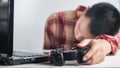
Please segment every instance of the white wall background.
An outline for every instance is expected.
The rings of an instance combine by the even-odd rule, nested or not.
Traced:
[[[26,51],[31,52],[40,52],[38,51],[42,50],[43,46],[44,28],[45,22],[47,19],[47,18],[51,13],[59,11],[69,10],[73,10],[77,8],[77,6],[81,5],[90,6],[96,3],[101,2],[107,2],[111,3],[117,7],[119,9],[120,9],[119,0],[105,0],[107,1],[103,0],[15,0],[15,9],[14,18],[15,16],[14,23],[14,50]]]

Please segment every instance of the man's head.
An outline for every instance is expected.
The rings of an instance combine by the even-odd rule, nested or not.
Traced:
[[[90,8],[89,8],[85,14],[79,18],[75,27],[74,34],[75,32],[75,38],[80,41],[86,38],[93,38],[101,34],[115,35],[119,30],[120,24],[120,14],[118,10],[113,6],[111,4],[105,3],[99,3],[94,5]]]

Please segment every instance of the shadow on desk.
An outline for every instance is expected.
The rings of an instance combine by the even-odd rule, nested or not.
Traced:
[[[76,62],[78,61],[69,61],[65,62],[66,63],[62,66],[79,66],[81,65]],[[55,66],[55,65],[49,62],[44,62],[46,63],[41,63],[39,64],[50,66]]]

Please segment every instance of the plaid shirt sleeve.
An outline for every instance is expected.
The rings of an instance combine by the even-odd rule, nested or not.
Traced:
[[[115,38],[117,43],[118,43],[118,49],[120,49],[120,31],[113,37]]]
[[[62,25],[58,25],[56,24],[60,22],[58,18],[58,13],[53,13],[53,14],[49,16],[45,26],[45,31],[44,35],[45,33],[44,38],[44,49],[52,49],[56,48],[55,43],[54,45],[55,39],[56,30],[60,28],[59,27]],[[59,30],[62,31],[62,30],[63,29]],[[59,35],[59,37],[60,37],[60,36]]]
[[[63,44],[64,45],[72,45],[74,42],[73,31],[75,23],[75,18],[74,20],[75,16],[74,11],[67,11],[63,12],[58,12],[51,15],[49,17],[46,23],[45,29],[44,42],[44,49],[50,49],[61,48]]]

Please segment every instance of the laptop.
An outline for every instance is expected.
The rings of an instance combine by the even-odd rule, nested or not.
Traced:
[[[13,51],[13,31],[14,33],[13,29],[14,25],[13,27],[14,23],[14,0],[0,0],[0,65],[12,65],[30,63],[37,63],[44,62],[48,61],[48,55],[43,53],[44,54],[38,54],[25,52]]]

